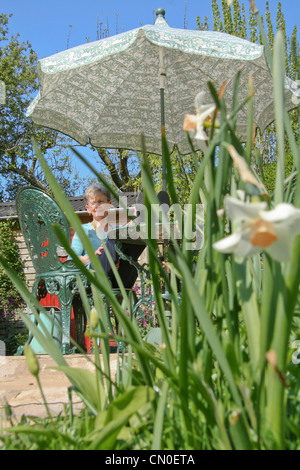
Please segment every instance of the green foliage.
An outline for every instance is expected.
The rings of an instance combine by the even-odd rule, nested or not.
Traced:
[[[197,172],[197,168],[203,156],[202,152],[200,151],[193,154],[181,156],[176,150],[170,155],[173,174],[174,183],[179,202],[182,204],[187,203],[190,193],[191,186]],[[161,158],[160,156],[148,154],[147,156],[152,173],[154,185],[157,193],[162,189],[161,174]],[[142,179],[140,175],[135,181],[136,187],[138,189],[142,188]]]
[[[16,353],[17,347],[25,343],[25,334],[18,332],[16,320],[18,320],[18,313],[20,309],[24,304],[23,300],[19,292],[10,278],[0,266],[0,323],[5,329],[6,334],[4,340],[6,348],[6,353],[10,355]],[[0,223],[0,253],[14,272],[24,281],[25,277],[23,269],[23,264],[19,256],[17,244],[14,235],[14,222],[8,220]],[[28,335],[27,333],[26,338],[27,340]]]
[[[275,189],[276,173],[276,167],[277,169],[276,161],[275,161],[265,164],[264,169],[264,171],[263,180],[266,188],[269,194],[273,193]],[[294,161],[293,156],[291,152],[287,153],[286,152],[285,163],[285,180],[287,180],[294,170]]]
[[[213,29],[219,31],[229,33],[256,43],[262,41],[261,35],[258,31],[257,19],[250,6],[249,8],[247,20],[245,16],[244,5],[240,4],[239,0],[234,0],[231,9],[228,5],[226,0],[219,1],[212,0]],[[276,16],[277,17],[272,19],[268,0],[265,4],[266,13],[265,16],[268,43],[266,46],[273,50],[274,40],[274,29],[282,31],[284,38],[285,70],[288,77],[294,80],[298,80],[300,76],[299,60],[300,56],[299,42],[297,38],[297,27],[295,26],[290,38],[286,36],[286,29],[284,15],[279,1]],[[268,191],[273,192],[275,186],[276,163],[278,152],[278,146],[276,128],[274,122],[268,126],[263,135],[257,134],[254,145],[256,152],[260,154],[261,164],[260,168],[257,167],[255,157],[252,162],[258,173],[263,180]],[[296,141],[299,142],[300,128],[300,107],[290,112],[291,124]],[[287,178],[294,172],[294,167],[292,163],[291,150],[287,139],[285,139],[286,160],[285,165],[285,178]],[[198,16],[198,29],[203,29],[199,26],[202,22]]]
[[[79,416],[74,416],[71,411],[64,415],[60,415],[52,419],[51,421],[43,419],[35,418],[31,419],[23,416],[17,427],[9,409],[7,409],[7,413],[10,424],[16,429],[16,434],[12,437],[6,434],[1,438],[3,450],[85,450],[85,446],[84,437],[87,431],[93,429],[95,420],[95,416],[90,416],[87,409]]]
[[[0,80],[4,82],[6,87],[5,103],[0,105],[1,118],[0,123],[0,176],[2,176],[2,183],[5,187],[4,199],[14,199],[20,186],[29,184],[44,188],[48,187],[47,182],[33,154],[31,140],[33,136],[38,141],[42,152],[47,154],[52,168],[67,194],[71,194],[78,186],[79,180],[74,177],[74,171],[71,165],[70,157],[66,148],[66,144],[70,145],[70,140],[54,131],[35,126],[31,119],[26,117],[27,109],[38,89],[37,78],[37,55],[29,42],[20,42],[18,35],[9,37],[9,20],[11,15],[0,14]]]
[[[25,279],[22,260],[19,258],[18,247],[14,235],[13,226],[15,222],[9,221],[0,222],[0,252],[10,266],[17,274],[21,279]],[[19,293],[11,280],[4,271],[0,267],[0,297],[1,311],[13,311],[16,307],[16,301],[21,300]]]
[[[85,407],[80,417],[74,416],[71,403],[65,413],[53,418],[49,411],[47,420],[36,419],[31,427],[26,417],[18,424],[10,414],[11,427],[2,433],[3,448],[36,449],[146,450],[211,449],[299,449],[299,438],[297,412],[300,406],[297,373],[292,367],[290,341],[295,339],[299,330],[299,293],[300,269],[298,261],[299,236],[295,241],[291,258],[285,263],[279,263],[263,252],[244,259],[218,253],[213,247],[213,243],[226,235],[227,218],[217,215],[216,210],[223,205],[224,197],[229,192],[234,198],[238,189],[246,190],[249,198],[257,186],[245,185],[242,178],[234,171],[230,151],[230,143],[236,143],[234,110],[226,109],[225,102],[219,103],[216,90],[211,86],[212,95],[222,111],[220,129],[209,144],[195,175],[189,202],[191,211],[199,199],[199,188],[207,195],[204,245],[194,265],[193,252],[188,249],[185,236],[180,245],[173,239],[174,249],[169,255],[169,277],[165,272],[156,252],[156,240],[148,240],[150,269],[158,320],[161,331],[161,344],[156,347],[143,341],[132,311],[132,306],[123,288],[124,302],[120,305],[99,266],[95,264],[95,272],[89,274],[94,298],[94,318],[89,322],[95,343],[94,362],[97,372],[69,368],[49,334],[42,334],[27,317],[26,324],[71,381],[73,391],[83,399]],[[119,351],[118,369],[115,378],[109,366],[109,354],[107,317],[102,295],[106,296],[121,327],[115,341],[126,345],[126,350]],[[38,157],[57,200],[64,206],[67,217],[84,241],[85,237],[68,201],[37,147]],[[157,202],[148,156],[144,154],[142,162],[142,176],[146,207]],[[277,166],[274,196],[267,196],[270,207],[285,196],[278,183],[285,179]],[[172,318],[168,326],[161,289],[161,278],[167,284]],[[167,154],[167,176],[172,202],[177,200],[172,171],[171,156]],[[24,297],[34,308],[35,302],[1,258],[2,265],[12,277]],[[300,179],[298,175],[295,185],[295,205],[300,208]],[[85,292],[80,289],[87,316],[90,321],[90,313]],[[286,127],[290,125],[279,108],[276,115],[277,120],[282,118]],[[216,149],[221,141],[222,152],[216,167]],[[275,49],[280,57],[283,45],[279,37]],[[264,193],[256,191],[254,199],[267,197]],[[295,166],[300,164],[297,151],[293,156]],[[275,79],[276,99],[281,96]],[[93,248],[87,245],[88,254],[93,257]],[[99,362],[99,340],[103,361]],[[102,176],[98,175],[100,182],[108,185]],[[178,279],[182,288],[178,296]],[[243,146],[239,147],[245,158]]]
[[[19,332],[16,327],[15,321],[14,320],[10,318],[8,322],[7,323],[7,332],[6,336],[3,340],[5,344],[5,352],[7,356],[11,356],[15,355],[19,347],[25,346],[24,345],[28,339],[28,332],[26,331],[22,333]]]

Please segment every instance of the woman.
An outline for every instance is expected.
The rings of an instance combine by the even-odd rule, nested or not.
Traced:
[[[98,258],[100,261],[104,270],[107,274],[111,274],[111,267],[103,247],[103,243],[105,242],[114,262],[116,263],[118,259],[115,249],[115,244],[114,240],[110,240],[107,235],[109,228],[107,221],[107,214],[110,207],[111,207],[110,194],[105,187],[94,185],[90,185],[86,190],[84,196],[84,200],[87,212],[92,215],[92,221],[82,226],[88,237]],[[88,255],[85,251],[81,241],[76,232],[73,238],[71,247],[78,257],[90,269],[90,259]]]
[[[110,194],[103,186],[91,185],[85,190],[84,199],[87,211],[92,215],[93,221],[82,225],[105,272],[108,276],[111,282],[113,287],[118,287],[117,282],[112,272],[111,266],[103,247],[103,243],[105,243],[114,262],[117,266],[121,278],[125,288],[132,288],[137,278],[137,271],[135,267],[127,261],[122,259],[120,261],[115,249],[115,241],[108,238],[108,231],[113,227],[109,227],[107,220],[108,211],[111,207]],[[90,259],[85,250],[76,232],[72,242],[72,248],[82,262],[90,269]],[[145,248],[145,245],[136,245],[132,243],[128,244],[124,240],[122,243],[122,253],[136,261]]]

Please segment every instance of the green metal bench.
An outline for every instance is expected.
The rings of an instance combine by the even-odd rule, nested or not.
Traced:
[[[75,324],[76,342],[83,348],[85,323],[85,316],[78,290],[77,278],[78,274],[87,288],[87,279],[75,265],[72,260],[61,261],[62,253],[62,248],[53,228],[53,224],[57,225],[62,231],[67,239],[71,242],[70,228],[66,218],[57,202],[47,193],[34,187],[26,187],[19,191],[16,200],[17,212],[22,233],[36,273],[35,281],[31,292],[39,299],[45,297],[48,293],[57,296],[60,306],[59,322],[62,328],[61,350],[64,355],[73,352],[70,342],[71,310],[73,306]],[[49,305],[50,310],[56,305]],[[30,336],[28,342],[33,341]]]

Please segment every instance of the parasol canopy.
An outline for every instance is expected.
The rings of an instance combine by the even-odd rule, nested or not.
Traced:
[[[124,33],[72,48],[40,60],[38,65],[39,92],[26,113],[35,123],[61,132],[73,138],[82,145],[89,143],[96,147],[141,150],[141,133],[143,133],[147,152],[162,154],[161,133],[163,123],[170,150],[176,146],[181,154],[191,153],[183,127],[184,114],[194,112],[194,100],[199,91],[205,91],[204,104],[213,102],[206,82],[211,81],[218,90],[226,80],[225,100],[229,107],[232,100],[234,77],[240,69],[239,103],[248,96],[248,75],[253,76],[254,98],[254,119],[256,127],[263,131],[274,119],[272,79],[264,52],[264,47],[225,33],[170,28],[164,17],[164,10],[158,9],[155,24],[142,26]],[[237,121],[239,137],[245,137],[247,125],[247,112],[245,108],[239,112]],[[285,96],[287,109],[296,107],[291,81],[286,80]],[[201,148],[201,141],[194,141],[195,149]]]

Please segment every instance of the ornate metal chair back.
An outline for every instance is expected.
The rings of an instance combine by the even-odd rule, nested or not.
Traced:
[[[56,224],[63,232],[69,242],[71,239],[69,226],[67,220],[57,202],[47,193],[39,189],[32,187],[25,187],[17,194],[16,205],[21,229],[24,236],[26,245],[33,263],[36,274],[47,272],[48,273],[62,269],[62,264],[60,257],[62,248],[52,225]]]
[[[32,290],[32,293],[40,299],[49,294],[57,295],[60,305],[60,314],[57,314],[62,330],[61,349],[64,354],[72,352],[70,337],[71,309],[73,305],[75,322],[76,338],[77,345],[83,346],[84,341],[85,319],[84,311],[80,297],[78,293],[77,276],[80,276],[85,286],[87,287],[87,279],[75,265],[72,260],[61,261],[60,256],[65,256],[52,224],[56,224],[65,236],[69,243],[71,242],[70,228],[66,218],[58,203],[46,192],[34,187],[27,187],[20,190],[16,199],[16,207],[22,233],[35,270],[36,276]],[[50,309],[56,306],[51,304]]]

